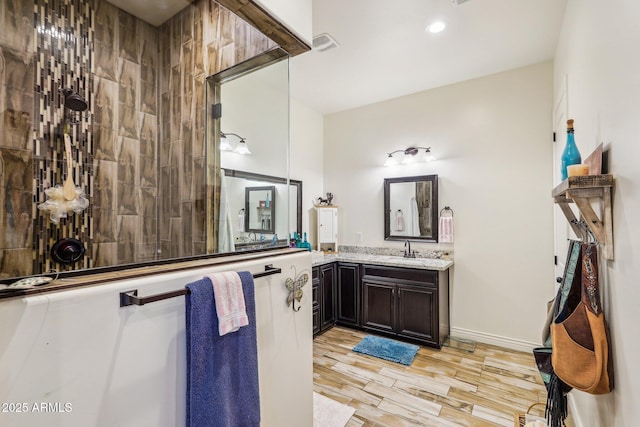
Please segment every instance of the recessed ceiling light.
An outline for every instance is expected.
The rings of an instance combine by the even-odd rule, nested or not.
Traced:
[[[445,22],[439,21],[435,21],[427,27],[427,30],[431,33],[438,33],[444,30],[446,26]]]

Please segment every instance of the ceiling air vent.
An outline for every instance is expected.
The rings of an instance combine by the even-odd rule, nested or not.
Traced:
[[[314,50],[322,52],[335,48],[339,46],[337,42],[330,35],[326,33],[321,34],[314,37],[312,43]]]

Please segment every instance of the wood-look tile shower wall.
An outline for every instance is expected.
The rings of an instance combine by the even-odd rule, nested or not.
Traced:
[[[159,201],[159,236],[163,258],[206,254],[206,189],[205,102],[205,78],[259,54],[275,46],[269,39],[229,11],[213,1],[197,1],[193,6],[187,8],[160,27],[160,109],[161,129],[159,166],[161,197]]]
[[[22,276],[62,268],[50,260],[49,249],[58,238],[73,237],[82,240],[87,249],[86,258],[71,268],[87,268],[206,253],[205,218],[205,77],[273,47],[273,42],[218,4],[209,0],[197,1],[161,26],[156,28],[102,0],[0,0],[0,203],[0,277]],[[90,204],[86,211],[54,224],[35,206],[45,201],[44,188],[61,183],[66,176],[61,136],[63,117],[62,99],[57,90],[73,86],[89,103],[88,114],[79,116],[80,123],[73,127],[74,180],[87,194]]]

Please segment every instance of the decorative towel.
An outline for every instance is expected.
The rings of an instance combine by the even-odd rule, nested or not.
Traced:
[[[396,212],[395,216],[396,222],[396,227],[395,231],[403,231],[404,229],[404,221],[403,214],[402,210],[398,209]]]
[[[234,272],[223,272],[206,276],[211,280],[213,287],[219,331],[220,336],[237,331],[240,327],[248,325],[248,320],[245,308],[245,303],[242,284],[238,273]]]
[[[439,220],[439,239],[438,237],[439,242],[448,243],[453,243],[453,216],[441,216]]]
[[[260,412],[254,287],[253,278],[250,272],[238,272],[243,288],[249,325],[240,329],[235,333],[219,336],[218,332],[218,320],[211,281],[207,278],[186,285],[190,292],[186,297],[186,346],[187,382],[186,405],[186,427],[214,426],[219,427],[257,427],[260,423]]]

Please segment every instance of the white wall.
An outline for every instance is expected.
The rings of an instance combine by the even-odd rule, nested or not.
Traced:
[[[335,194],[334,202],[340,207],[340,244],[354,245],[359,243],[357,233],[362,232],[364,246],[401,246],[403,242],[386,242],[383,238],[383,178],[435,174],[439,174],[439,207],[450,206],[455,212],[455,259],[451,292],[451,321],[456,337],[466,333],[492,341],[509,340],[505,345],[521,344],[525,347],[539,342],[547,301],[553,296],[552,151],[551,133],[552,85],[552,63],[544,63],[325,116],[324,189]],[[438,161],[416,165],[385,168],[383,164],[387,152],[412,145],[430,146]],[[437,244],[414,244],[415,249],[436,248]]]
[[[303,180],[303,204],[302,208],[303,232],[308,232],[308,238],[314,248],[317,237],[316,226],[316,213],[312,201],[323,194],[323,116],[314,110],[309,108],[295,100],[291,99],[291,110],[290,159],[290,179]],[[291,73],[295,73],[295,65]]]
[[[602,141],[610,149],[610,171],[616,178],[613,200],[614,247],[615,259],[605,268],[604,305],[611,332],[615,382],[613,394],[594,396],[575,391],[570,393],[576,409],[572,412],[579,426],[592,427],[637,425],[640,418],[639,394],[640,370],[637,360],[640,353],[640,343],[637,327],[640,322],[638,278],[640,274],[638,243],[640,236],[640,198],[637,191],[640,181],[640,145],[637,138],[640,132],[640,58],[637,53],[640,40],[638,25],[640,18],[640,3],[626,0],[569,0],[556,55],[554,78],[557,86],[567,75],[568,83],[569,116],[575,119],[577,144],[583,156],[587,155]]]
[[[221,152],[221,167],[286,178],[287,168],[286,152],[288,143],[289,123],[288,82],[288,61],[284,60],[221,85],[221,98],[222,108],[221,131],[227,133],[235,133],[245,138],[252,155],[241,155],[231,152]],[[239,140],[235,135],[226,137],[235,149]]]

